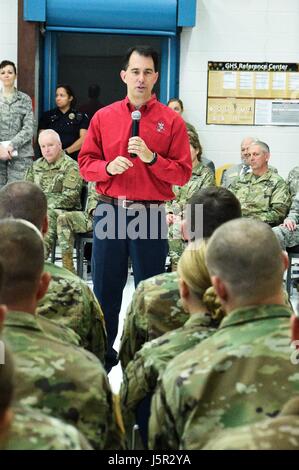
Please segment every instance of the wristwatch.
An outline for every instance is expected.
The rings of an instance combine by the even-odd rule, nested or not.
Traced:
[[[152,165],[156,162],[158,157],[156,152],[153,152],[153,159],[149,162],[147,162],[147,165]]]

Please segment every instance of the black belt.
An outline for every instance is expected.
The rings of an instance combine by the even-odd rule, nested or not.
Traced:
[[[100,194],[98,197],[99,201],[105,202],[109,203],[113,205],[120,206],[126,209],[150,208],[153,205],[161,205],[165,203],[164,201],[150,200],[152,201],[144,200],[130,200],[118,198],[115,198]]]

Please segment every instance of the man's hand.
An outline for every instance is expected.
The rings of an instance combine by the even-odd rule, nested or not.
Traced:
[[[121,174],[128,170],[131,167],[133,167],[133,163],[127,158],[126,157],[118,156],[106,166],[106,169],[109,174],[114,175]]]
[[[290,231],[292,232],[293,231],[296,229],[296,223],[290,219],[285,219],[283,223],[284,224],[280,224],[285,227]]]
[[[4,161],[11,160],[12,157],[11,156],[9,148],[10,147],[6,148],[4,146],[0,144],[0,160]]]
[[[153,153],[147,146],[143,140],[139,137],[132,137],[129,139],[128,146],[128,152],[131,153],[136,154],[142,161],[146,163],[150,163],[153,159],[154,157]]]

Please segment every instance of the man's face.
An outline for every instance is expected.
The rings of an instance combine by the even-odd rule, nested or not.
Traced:
[[[254,144],[249,147],[248,152],[248,162],[251,167],[254,174],[261,174],[267,171],[268,167],[269,153],[265,152],[261,149],[259,145],[254,145]]]
[[[139,55],[135,50],[130,57],[127,70],[121,70],[121,78],[127,86],[127,94],[131,102],[144,103],[150,99],[153,88],[158,78],[158,72],[155,72],[153,58]]]
[[[251,139],[244,139],[241,144],[241,157],[242,161],[245,165],[249,165],[249,159],[248,150],[249,146],[253,143],[253,140]]]
[[[57,161],[60,156],[61,150],[62,150],[61,143],[57,140],[55,136],[50,134],[44,134],[46,135],[41,135],[39,139],[39,143],[43,157],[46,159],[48,163],[53,163]]]

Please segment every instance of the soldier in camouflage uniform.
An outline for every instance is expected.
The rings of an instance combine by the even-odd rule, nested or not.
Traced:
[[[286,181],[289,188],[289,191],[292,198],[293,199],[299,190],[299,167],[294,167],[289,173]]]
[[[126,315],[119,353],[120,360],[124,369],[144,343],[160,336],[183,325],[188,317],[182,306],[179,294],[177,272],[161,274],[141,282],[136,289]],[[218,226],[227,221],[241,216],[240,204],[234,195],[225,188],[209,187],[199,190],[188,202],[190,209],[186,214],[186,223],[196,240],[201,237],[208,238]],[[203,217],[200,221],[196,219],[195,214],[198,205],[203,205]]]
[[[13,394],[14,388],[14,370],[12,356],[8,348],[5,348],[5,360],[3,365],[0,361],[0,450],[90,450],[91,448],[85,438],[72,426],[68,425],[57,419],[46,415],[36,410],[18,405],[12,409]]]
[[[33,115],[31,98],[26,94],[19,91],[14,87],[16,76],[16,68],[13,62],[5,60],[0,63],[0,77],[3,87],[0,91],[0,188],[9,182],[23,179],[26,169],[30,166],[34,154],[32,145],[34,116]],[[1,142],[6,142],[8,146],[1,145]]]
[[[251,173],[251,168],[248,161],[249,158],[248,151],[249,146],[257,140],[256,138],[248,136],[243,139],[241,143],[241,164],[234,165],[226,170],[225,171],[222,178],[221,185],[227,188],[234,182],[239,178],[243,179],[246,174]]]
[[[286,218],[283,223],[279,226],[272,228],[279,241],[283,250],[285,250],[288,247],[292,247],[299,244],[299,228],[297,225],[299,221],[299,191],[295,196],[292,203],[290,210]]]
[[[280,224],[284,219],[291,204],[291,200],[287,185],[283,179],[272,170],[268,169],[268,161],[270,157],[269,147],[264,142],[256,141],[249,147],[248,152],[249,158],[248,160],[252,168],[252,173],[245,176],[245,177],[234,182],[229,188],[236,196],[240,202],[242,210],[242,215],[246,217],[253,217],[261,220],[272,226]]]
[[[47,294],[38,302],[37,313],[62,325],[72,328],[79,337],[80,345],[94,353],[103,362],[106,350],[106,333],[103,312],[94,294],[82,279],[63,268],[46,261],[43,269],[51,274],[51,279]],[[0,219],[10,217],[25,219],[31,222],[45,235],[47,228],[47,199],[41,189],[33,183],[23,181],[9,184],[0,190]]]
[[[146,403],[150,402],[151,397],[157,385],[158,376],[161,376],[169,361],[182,352],[201,342],[215,332],[221,318],[215,321],[209,311],[211,307],[209,291],[208,302],[206,302],[206,294],[208,290],[212,289],[210,277],[207,271],[205,260],[206,242],[202,241],[199,250],[191,250],[187,247],[179,260],[178,271],[180,286],[180,293],[185,310],[190,316],[183,326],[167,333],[152,341],[145,343],[125,369],[120,393],[123,416],[128,439],[131,435],[131,430],[137,419],[145,445],[147,440],[147,420],[149,413],[149,406],[147,417],[145,413]],[[143,412],[142,423],[137,412],[139,405],[143,406]],[[219,304],[215,303],[218,311]]]
[[[190,150],[192,162],[192,174],[190,180],[183,187],[177,186],[172,187],[176,198],[166,204],[167,217],[167,221],[169,225],[168,239],[169,241],[169,254],[171,261],[172,269],[175,270],[179,259],[185,247],[186,243],[182,238],[181,226],[183,217],[183,212],[186,204],[193,194],[202,188],[211,186],[215,186],[215,177],[211,170],[201,162],[202,148],[196,130],[192,131],[188,130],[188,134],[190,145]]]
[[[221,432],[214,438],[205,445],[204,450],[299,450],[299,396],[290,400],[283,408],[281,412],[277,417],[269,418],[265,420],[251,425],[239,427],[233,429],[229,428]]]
[[[25,176],[25,180],[36,183],[46,194],[48,205],[49,231],[45,239],[46,257],[47,259],[57,235],[57,217],[65,211],[80,210],[81,208],[80,196],[83,182],[79,174],[77,163],[62,151],[61,143],[59,135],[52,128],[41,132],[39,136],[39,144],[44,157],[35,161],[27,171]]]
[[[240,219],[228,222],[217,229],[208,242],[206,257],[207,265],[214,287],[227,314],[214,334],[201,344],[182,354],[170,362],[163,374],[156,393],[153,397],[149,430],[150,449],[200,449],[220,431],[226,428],[255,423],[269,417],[275,417],[288,399],[297,395],[299,386],[298,367],[291,362],[290,333],[290,309],[284,305],[283,284],[283,273],[287,265],[287,255],[282,251],[271,229],[260,221]]]
[[[98,202],[98,194],[95,189],[95,183],[88,183],[88,197],[86,210],[82,211],[75,211],[65,212],[59,215],[57,219],[57,237],[61,249],[63,265],[64,267],[74,273],[75,271],[73,263],[73,251],[75,236],[76,233],[83,233],[93,231],[93,214]]]
[[[113,398],[105,371],[98,359],[89,352],[53,337],[40,327],[35,314],[37,301],[46,291],[50,277],[48,273],[43,272],[43,243],[40,233],[30,222],[8,219],[3,219],[0,223],[0,263],[6,262],[6,253],[11,253],[10,260],[4,264],[4,278],[1,299],[7,306],[9,311],[4,322],[3,336],[9,345],[14,355],[16,363],[16,386],[15,395],[22,405],[28,405],[38,408],[47,414],[60,418],[66,422],[75,425],[89,441],[95,449],[116,449],[122,447],[122,434],[116,419]]]

